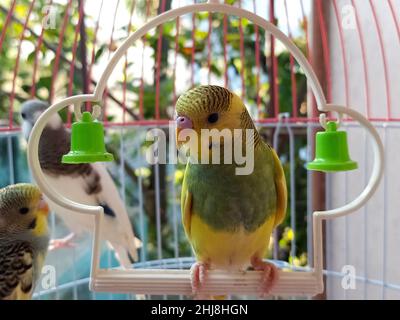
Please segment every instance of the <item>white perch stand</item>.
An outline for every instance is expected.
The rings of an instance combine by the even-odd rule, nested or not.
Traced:
[[[44,176],[39,163],[38,150],[39,140],[43,130],[52,115],[69,105],[79,106],[88,101],[95,103],[100,103],[110,75],[119,61],[136,40],[140,39],[149,31],[166,22],[186,14],[205,12],[214,12],[232,15],[247,19],[273,35],[282,42],[295,58],[308,78],[308,82],[316,98],[318,109],[323,112],[335,112],[339,115],[346,114],[361,124],[370,134],[373,148],[374,162],[371,176],[367,185],[364,190],[356,199],[344,206],[330,211],[319,211],[313,213],[313,231],[314,259],[313,270],[305,272],[280,270],[278,283],[270,294],[281,296],[313,296],[323,291],[323,248],[322,225],[323,220],[347,215],[362,207],[375,192],[383,173],[383,146],[377,132],[370,122],[361,114],[348,107],[327,104],[322,88],[311,66],[301,52],[289,38],[272,24],[261,17],[249,11],[229,5],[221,4],[216,1],[209,1],[209,3],[190,5],[168,11],[152,19],[127,38],[114,54],[105,69],[95,89],[93,94],[78,95],[66,98],[54,104],[42,114],[33,129],[28,145],[28,160],[34,179],[45,195],[57,204],[70,210],[85,214],[93,215],[96,221],[94,233],[92,263],[91,264],[90,287],[92,291],[123,293],[158,294],[191,295],[190,270],[137,269],[121,270],[114,270],[100,269],[99,265],[100,249],[100,230],[104,213],[102,207],[88,206],[71,201],[51,188]],[[262,276],[259,271],[249,271],[245,273],[229,273],[218,271],[209,271],[209,280],[202,292],[216,295],[225,294],[258,294],[260,281]]]

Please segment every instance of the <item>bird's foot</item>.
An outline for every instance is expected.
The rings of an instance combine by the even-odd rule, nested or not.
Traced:
[[[54,239],[50,240],[49,246],[48,250],[51,251],[58,249],[65,248],[72,248],[76,246],[76,245],[73,241],[74,237],[75,239],[75,235],[76,234],[72,233],[67,236],[63,238],[59,239]]]
[[[204,299],[205,297],[206,296],[200,294],[199,292],[204,284],[206,278],[206,274],[208,269],[208,265],[205,263],[201,262],[197,262],[192,265],[192,266],[190,270],[192,291],[195,296],[195,299]]]
[[[262,261],[262,259],[257,257],[254,257],[251,259],[251,263],[254,269],[255,270],[264,272],[263,273],[263,275],[261,283],[261,298],[265,298],[265,296],[270,294],[271,291],[276,284],[278,280],[279,276],[278,269],[274,264],[267,262]]]

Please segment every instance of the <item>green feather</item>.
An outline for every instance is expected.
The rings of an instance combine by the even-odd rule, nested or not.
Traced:
[[[249,175],[235,175],[236,164],[190,164],[187,166],[186,177],[187,187],[189,191],[193,196],[192,210],[193,214],[197,214],[202,220],[215,230],[234,232],[243,227],[246,231],[251,232],[255,230],[265,222],[267,218],[276,213],[276,191],[274,179],[274,163],[271,150],[262,142],[255,147],[254,171]]]

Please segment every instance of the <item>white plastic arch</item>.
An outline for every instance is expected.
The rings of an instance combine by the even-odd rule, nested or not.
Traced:
[[[272,34],[285,45],[295,58],[306,74],[310,86],[316,98],[318,109],[324,112],[330,111],[348,115],[362,125],[370,133],[373,147],[374,163],[371,176],[367,185],[361,194],[351,202],[342,207],[327,211],[313,212],[313,230],[314,260],[313,269],[308,272],[292,272],[280,271],[280,280],[270,294],[282,296],[312,296],[323,292],[323,254],[322,221],[347,215],[362,207],[370,198],[376,190],[383,174],[383,146],[378,134],[372,124],[362,115],[353,109],[342,106],[327,104],[322,88],[311,66],[301,52],[289,38],[272,24],[259,16],[246,10],[229,5],[221,4],[214,0],[207,3],[190,5],[168,11],[155,17],[127,38],[114,54],[105,69],[93,93],[69,97],[54,104],[43,113],[34,127],[28,145],[28,160],[34,179],[45,195],[59,205],[69,210],[94,215],[95,223],[90,281],[91,290],[104,292],[187,295],[191,295],[190,275],[189,270],[138,269],[120,270],[99,269],[100,248],[100,232],[104,212],[102,207],[84,205],[71,201],[50,187],[44,176],[39,163],[38,150],[39,140],[43,130],[51,116],[68,105],[74,105],[75,109],[86,101],[100,103],[109,77],[117,63],[135,41],[141,38],[150,30],[166,22],[186,14],[208,11],[232,15],[247,19]],[[201,292],[208,294],[254,294],[258,293],[261,276],[260,271],[249,271],[244,274],[239,272],[226,273],[221,271],[210,271],[208,275],[209,280]]]

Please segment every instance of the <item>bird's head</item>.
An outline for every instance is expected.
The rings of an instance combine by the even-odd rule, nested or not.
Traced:
[[[211,137],[216,135],[224,131],[229,130],[233,138],[235,129],[255,129],[253,122],[245,106],[240,98],[228,89],[219,86],[211,85],[203,85],[190,90],[179,97],[176,104],[176,128],[177,144],[178,148],[191,142],[179,138],[179,134],[185,129],[192,129],[197,136],[199,142],[201,141],[211,149],[212,145],[208,136],[201,133],[204,128],[212,131]],[[218,145],[224,145],[224,140],[220,139]],[[217,138],[214,142],[220,138]]]
[[[23,183],[12,185],[0,189],[0,235],[6,236],[10,239],[26,239],[32,236],[40,237],[48,235],[48,228],[47,219],[49,208],[47,204],[44,200],[41,192],[38,187],[31,184]]]
[[[30,133],[33,127],[40,116],[49,106],[48,103],[40,100],[29,100],[24,102],[21,106],[21,111],[20,113],[23,120],[22,126],[22,130],[25,138],[27,140],[29,139]]]

